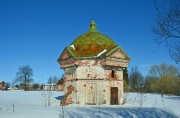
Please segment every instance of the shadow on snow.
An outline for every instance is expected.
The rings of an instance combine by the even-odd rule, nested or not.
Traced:
[[[141,118],[177,118],[179,117],[172,113],[170,113],[170,112],[155,108],[122,108],[104,107],[81,107],[77,108],[71,107],[66,107],[65,113],[67,111],[68,116],[73,117],[71,118],[76,118],[78,116],[80,118],[86,116],[88,118],[132,118],[136,117]]]

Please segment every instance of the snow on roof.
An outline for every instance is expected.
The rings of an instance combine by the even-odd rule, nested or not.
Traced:
[[[75,49],[74,45],[69,46],[72,47],[75,51]]]
[[[97,55],[98,58],[100,56],[107,51],[105,48],[104,50]]]

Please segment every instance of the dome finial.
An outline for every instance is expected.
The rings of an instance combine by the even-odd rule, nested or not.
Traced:
[[[93,17],[92,20],[90,24],[90,30],[88,31],[98,32],[96,29],[96,22],[95,24]]]

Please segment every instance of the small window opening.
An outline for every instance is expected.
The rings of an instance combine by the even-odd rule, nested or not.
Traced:
[[[113,79],[115,76],[115,71],[113,69],[111,74],[113,75],[111,75]]]

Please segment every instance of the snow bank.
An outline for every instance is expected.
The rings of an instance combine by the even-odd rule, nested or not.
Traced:
[[[21,91],[0,91],[0,118],[61,118],[64,113],[65,118],[97,118],[95,117],[104,118],[128,118],[126,117],[133,118],[155,118],[159,117],[170,118],[176,118],[180,117],[180,97],[176,96],[169,96],[165,95],[161,99],[161,95],[155,94],[147,94],[129,93],[125,93],[126,100],[127,100],[125,104],[121,105],[70,105],[65,107],[59,106],[59,101],[54,97],[60,96],[65,94],[62,92],[47,92],[41,91],[37,92]],[[50,107],[49,105],[50,102]],[[139,104],[142,103],[141,105]],[[14,108],[13,107],[14,104]]]

